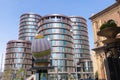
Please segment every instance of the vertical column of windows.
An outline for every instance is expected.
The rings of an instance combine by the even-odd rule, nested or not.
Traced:
[[[72,36],[70,34],[70,28],[71,26],[65,23],[69,20],[65,17],[64,18],[60,16],[49,16],[49,18],[47,17],[43,17],[45,18],[41,19],[40,24],[43,24],[39,26],[39,30],[38,31],[44,35],[45,35],[46,38],[50,38],[50,40],[52,48],[52,61],[51,65],[54,66],[55,66],[55,70],[50,71],[53,72],[58,72],[58,75],[61,77],[63,75],[59,74],[59,72],[69,72],[68,69],[74,65],[69,65],[71,64],[70,63],[72,64],[73,61],[69,61],[70,58],[72,58]],[[65,20],[65,22],[61,22],[64,20]],[[66,73],[65,76],[67,76]],[[42,21],[43,20],[45,21]]]
[[[37,29],[37,24],[40,19],[40,16],[35,14],[25,14],[21,16],[22,23],[21,21],[20,25],[20,29],[21,29],[19,32],[19,39],[32,41],[34,38],[32,37],[34,37],[36,33],[38,28]],[[27,16],[26,17],[26,15],[27,15]],[[24,17],[23,18],[23,16],[24,16]],[[22,27],[24,28],[21,28]]]

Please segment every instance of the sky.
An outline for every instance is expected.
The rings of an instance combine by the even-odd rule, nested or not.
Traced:
[[[6,45],[8,41],[13,40],[17,40],[18,38],[19,29],[19,25],[20,15],[24,14],[25,13],[32,12],[38,14],[42,16],[49,14],[63,14],[69,16],[74,16],[72,15],[80,16],[84,17],[87,21],[88,29],[88,33],[89,39],[90,49],[94,48],[94,42],[93,37],[94,39],[92,25],[90,19],[89,21],[89,17],[93,14],[95,14],[106,8],[116,2],[114,1],[116,0],[0,0],[0,63],[1,65],[1,60],[5,58],[6,49]],[[0,68],[1,70],[1,66],[0,64]],[[3,53],[3,58],[2,56]]]

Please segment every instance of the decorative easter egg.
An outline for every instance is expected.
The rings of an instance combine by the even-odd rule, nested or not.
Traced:
[[[45,60],[49,58],[50,56],[51,51],[51,47],[49,41],[48,42],[47,38],[45,38],[40,34],[39,34],[35,36],[35,38],[32,42],[32,47],[31,48],[34,59],[40,59]]]

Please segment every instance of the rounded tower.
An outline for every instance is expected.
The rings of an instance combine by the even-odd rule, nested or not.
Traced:
[[[27,70],[31,67],[32,61],[31,46],[31,42],[30,41],[20,40],[12,40],[8,42],[7,45],[6,53],[5,66],[5,72],[7,69],[11,69],[13,72],[12,73],[12,77],[15,78],[17,77],[17,75],[21,76],[26,79],[26,77],[30,76],[31,75],[31,71]],[[19,75],[18,72],[19,70],[23,70],[24,71],[24,75]]]
[[[47,38],[48,38],[49,41],[50,39],[51,47],[51,59],[52,61],[51,66],[52,66],[55,68],[48,71],[49,76],[49,80],[51,79],[54,80],[59,79],[63,79],[68,80],[68,74],[71,73],[72,75],[73,69],[73,54],[72,49],[73,51],[73,47],[72,43],[73,45],[72,39],[73,41],[72,35],[71,28],[72,30],[71,22],[70,18],[66,16],[58,14],[53,14],[49,15],[43,16],[38,24],[38,33],[44,34],[43,35]]]
[[[36,33],[37,33],[38,27],[38,23],[40,20],[41,16],[37,14],[31,13],[26,13],[20,16],[20,21],[19,34],[19,39],[23,40],[27,40],[32,41],[33,40]]]
[[[74,61],[75,59],[74,64],[76,65],[75,72],[77,78],[79,79],[83,79],[87,78],[86,79],[90,76],[91,76],[93,72],[92,69],[92,63],[90,55],[89,45],[88,36],[88,30],[87,26],[86,21],[83,17],[77,16],[70,16],[70,18],[72,22],[71,26],[72,25],[73,38],[74,50]]]

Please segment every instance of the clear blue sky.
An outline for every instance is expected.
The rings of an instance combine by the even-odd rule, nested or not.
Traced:
[[[93,32],[91,23],[89,19],[88,18],[92,15],[90,14],[94,14],[104,9],[109,6],[115,2],[115,0],[0,0],[0,64],[1,62],[1,56],[2,52],[4,55],[6,52],[6,43],[10,40],[17,40],[18,38],[19,25],[20,15],[24,13],[31,12],[39,14],[42,16],[46,15],[47,14],[51,14],[55,13],[62,14],[69,16],[75,15],[85,17],[83,18],[87,19],[88,29],[89,37],[90,49],[94,48],[93,47]]]

